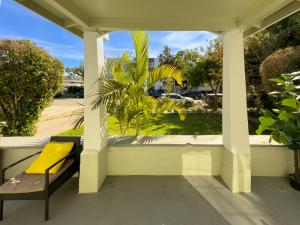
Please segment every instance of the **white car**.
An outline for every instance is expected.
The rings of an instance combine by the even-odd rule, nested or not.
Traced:
[[[173,100],[182,104],[187,104],[185,103],[189,102],[193,104],[194,104],[194,99],[193,99],[189,97],[185,97],[179,94],[175,93],[166,93],[162,94],[160,98],[162,98],[162,99],[167,97],[172,100]]]

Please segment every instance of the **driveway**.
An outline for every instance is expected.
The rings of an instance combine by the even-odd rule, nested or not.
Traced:
[[[75,113],[82,109],[83,99],[67,98],[65,99],[54,99],[52,105],[47,108],[43,111],[38,123],[37,128],[37,132],[35,136],[49,136],[57,134],[68,129],[73,128],[76,117]]]

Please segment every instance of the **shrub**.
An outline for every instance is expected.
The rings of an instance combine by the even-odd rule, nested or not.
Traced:
[[[282,74],[289,73],[300,70],[300,46],[296,46],[298,47],[290,47],[283,49],[277,51],[272,54],[266,58],[263,62],[260,67],[260,73],[262,78],[262,82],[265,90],[268,91],[272,91],[279,90],[279,86],[278,85],[268,80],[275,78],[280,78],[281,73]]]
[[[53,58],[44,50],[36,46],[33,42],[26,40],[16,41],[18,40],[0,40],[0,107],[4,114],[7,123],[3,130],[4,135],[13,136],[22,135],[20,136],[34,135],[36,130],[35,126],[39,116],[44,108],[51,102],[56,92],[61,86],[63,80],[64,68],[63,64],[58,60]]]
[[[295,84],[300,80],[300,72],[289,74],[284,74],[279,78],[272,79],[273,82],[282,87],[282,91],[278,92],[271,92],[270,95],[273,95],[277,100],[277,107],[270,110],[264,110],[264,116],[260,117],[259,120],[260,124],[257,130],[257,134],[261,134],[265,131],[271,132],[271,136],[276,142],[281,143],[287,145],[289,149],[294,150],[294,159],[295,173],[293,177],[297,182],[300,182],[299,154],[300,150],[300,96],[298,90],[299,86]]]
[[[1,138],[4,126],[5,127],[6,126],[5,117],[3,113],[3,111],[0,107],[0,138]]]

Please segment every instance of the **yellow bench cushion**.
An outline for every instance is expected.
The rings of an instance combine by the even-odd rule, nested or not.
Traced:
[[[49,142],[43,149],[41,153],[31,164],[25,171],[26,174],[45,174],[45,170],[62,158],[68,155],[72,149],[74,144],[73,142]],[[65,161],[62,161],[48,171],[50,172],[48,173],[52,174],[56,173],[60,168],[64,162]]]

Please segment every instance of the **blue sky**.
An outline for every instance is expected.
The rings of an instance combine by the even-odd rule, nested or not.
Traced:
[[[78,65],[83,59],[83,41],[78,37],[36,14],[18,4],[11,0],[0,0],[0,38],[27,39],[32,40],[45,49],[53,56],[57,57],[64,63],[66,67],[72,67]],[[157,57],[165,45],[171,47],[174,53],[182,49],[189,49],[206,45],[208,40],[210,40],[216,37],[215,35],[208,32],[199,32],[181,31],[183,32],[167,31],[164,32],[160,31],[152,31],[150,35],[149,53],[150,57]],[[109,41],[105,43],[105,57],[116,57],[121,55],[125,51],[133,52],[133,48],[129,32],[121,31],[109,33]]]

